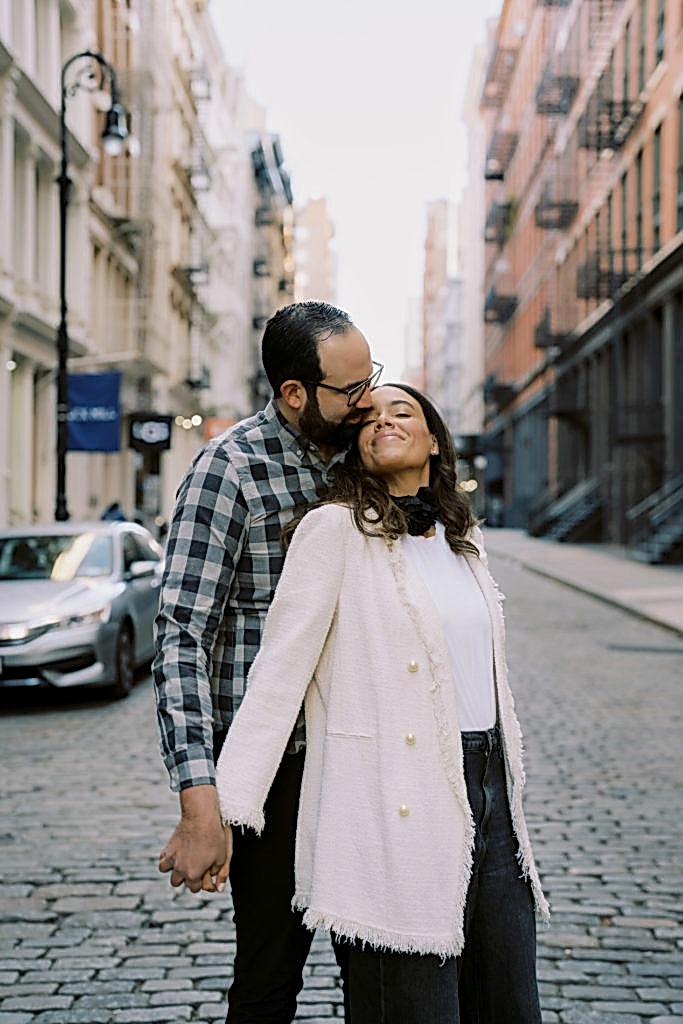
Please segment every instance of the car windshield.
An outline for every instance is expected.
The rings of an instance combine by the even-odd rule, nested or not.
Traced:
[[[48,579],[59,581],[68,581],[78,577],[95,577],[111,575],[113,568],[113,557],[111,537],[91,532],[84,532],[79,534],[29,535],[0,538],[0,580],[25,580]]]

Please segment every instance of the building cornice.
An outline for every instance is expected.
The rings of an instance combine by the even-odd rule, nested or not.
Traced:
[[[60,114],[48,101],[32,79],[17,65],[11,52],[0,41],[0,76],[10,72],[15,82],[17,99],[36,122],[56,144],[60,145]],[[85,167],[92,157],[89,152],[67,127],[69,138],[69,161],[80,167]]]

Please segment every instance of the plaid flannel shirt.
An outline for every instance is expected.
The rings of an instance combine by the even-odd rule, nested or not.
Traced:
[[[271,401],[265,410],[241,422],[207,444],[195,458],[179,488],[167,539],[166,560],[156,624],[156,653],[153,666],[162,754],[173,790],[214,782],[213,731],[228,729],[244,695],[248,672],[259,648],[263,626],[284,561],[279,535],[297,507],[316,499],[328,485],[330,471],[343,456],[338,454],[326,464],[316,446],[295,432]],[[301,713],[289,749],[301,749],[304,743],[303,718]]]

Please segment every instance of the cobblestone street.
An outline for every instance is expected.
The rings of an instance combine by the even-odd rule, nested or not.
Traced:
[[[527,745],[527,808],[530,830],[553,915],[550,928],[539,928],[539,970],[544,1024],[659,1024],[683,1021],[683,847],[682,638],[497,556],[490,560],[506,600],[511,677]],[[173,890],[156,869],[157,854],[176,818],[177,798],[169,792],[158,749],[151,682],[144,678],[128,700],[118,703],[64,699],[11,706],[4,697],[0,717],[1,784],[0,874],[0,1024],[134,1024],[138,1022],[223,1022],[233,939],[229,896],[203,897]],[[297,1020],[313,1022],[341,1016],[341,998],[330,942],[320,936],[314,943]]]

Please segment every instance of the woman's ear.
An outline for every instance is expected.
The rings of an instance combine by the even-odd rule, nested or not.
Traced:
[[[430,452],[430,455],[439,455],[439,446],[436,437],[432,434],[432,444]]]
[[[296,411],[302,411],[306,402],[306,391],[304,386],[301,381],[295,380],[287,380],[280,386],[280,393],[281,397],[288,407]]]

